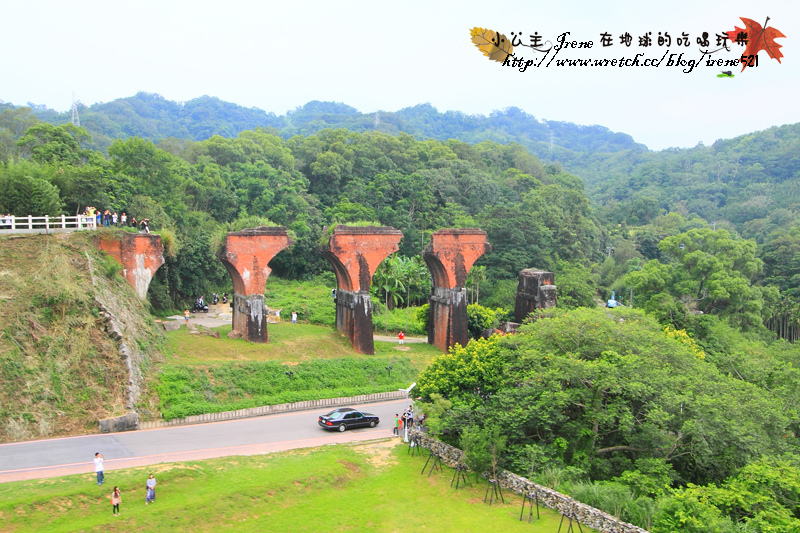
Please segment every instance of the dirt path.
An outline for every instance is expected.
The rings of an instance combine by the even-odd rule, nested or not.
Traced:
[[[391,342],[399,342],[397,336],[373,335],[373,339],[376,341]],[[412,337],[406,336],[404,340],[405,343],[427,343],[427,337]]]
[[[191,313],[190,323],[210,328],[232,324],[232,318],[228,304],[209,305],[209,313]],[[397,343],[398,339],[396,335],[382,335],[374,334],[372,338],[376,341]],[[406,336],[404,340],[407,343],[427,343],[427,337],[414,337]],[[176,315],[168,317],[170,320],[183,321],[185,317]]]

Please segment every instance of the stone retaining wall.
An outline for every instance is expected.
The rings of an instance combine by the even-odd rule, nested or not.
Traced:
[[[351,397],[345,397],[315,400],[273,405],[215,413],[211,413],[170,420],[159,420],[139,423],[139,429],[149,429],[230,420],[267,415],[271,414],[339,406],[405,399],[408,394],[404,391],[387,392],[363,395]]]
[[[519,495],[524,495],[536,498],[545,506],[565,516],[603,533],[648,533],[647,531],[634,525],[624,522],[609,514],[573,499],[552,489],[537,484],[525,478],[502,469],[497,476],[500,486]],[[428,449],[439,456],[445,464],[451,467],[463,463],[463,452],[459,449],[437,440],[416,430],[411,430],[408,435],[423,447]]]

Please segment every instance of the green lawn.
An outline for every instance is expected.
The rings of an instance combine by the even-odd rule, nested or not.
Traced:
[[[308,324],[285,323],[268,325],[269,342],[265,344],[250,343],[242,339],[229,339],[226,334],[231,330],[231,326],[224,326],[213,329],[221,334],[220,339],[202,335],[190,334],[187,328],[183,327],[176,331],[167,333],[166,358],[167,363],[190,364],[206,364],[220,362],[266,361],[291,362],[299,362],[323,358],[358,357],[389,357],[400,355],[408,357],[420,369],[425,367],[432,357],[441,353],[438,349],[426,343],[406,343],[401,351],[396,342],[375,342],[376,356],[369,356],[358,354],[354,351],[348,339],[334,328]]]
[[[226,458],[106,472],[106,485],[98,488],[91,473],[60,478],[0,484],[0,523],[4,532],[143,531],[321,531],[363,531],[382,532],[407,531],[456,532],[515,531],[556,533],[561,516],[542,508],[542,519],[530,524],[518,521],[521,500],[517,496],[506,494],[506,503],[489,506],[483,502],[485,482],[457,491],[449,486],[453,472],[446,468],[443,473],[419,475],[426,458],[408,455],[406,446],[393,446],[396,441],[353,446],[336,446],[259,456]],[[144,506],[144,481],[152,471],[158,482],[156,503]],[[113,517],[108,497],[114,485],[118,485],[122,491],[121,517]]]

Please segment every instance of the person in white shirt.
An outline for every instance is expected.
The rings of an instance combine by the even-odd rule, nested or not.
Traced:
[[[94,460],[95,470],[97,477],[97,484],[101,486],[104,482],[104,468],[103,466],[104,456],[98,452],[96,452]]]

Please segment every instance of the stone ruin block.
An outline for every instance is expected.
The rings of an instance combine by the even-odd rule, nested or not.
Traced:
[[[525,269],[520,272],[518,286],[516,294],[515,310],[514,314],[516,322],[522,323],[529,314],[537,310],[556,307],[556,286],[554,283],[554,273],[535,269]]]

